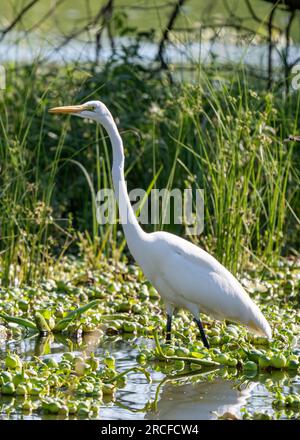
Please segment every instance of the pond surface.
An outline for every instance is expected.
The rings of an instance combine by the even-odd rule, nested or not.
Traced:
[[[169,379],[160,371],[158,366],[153,365],[149,368],[152,380],[150,385],[142,373],[129,373],[125,387],[117,390],[115,401],[108,401],[101,406],[100,418],[113,420],[120,419],[124,420],[133,419],[192,419],[197,420],[216,419],[218,415],[222,415],[227,412],[240,416],[241,407],[246,407],[249,412],[258,411],[273,414],[272,403],[275,397],[270,394],[265,385],[266,381],[270,380],[274,381],[281,380],[287,373],[279,372],[259,374],[242,382],[239,377],[229,380],[224,377],[207,380],[209,372],[188,374],[179,379]],[[136,358],[139,344],[152,345],[152,341],[141,338],[131,338],[127,340],[123,337],[99,339],[97,335],[91,334],[83,340],[81,347],[74,344],[73,350],[77,354],[83,351],[87,353],[94,351],[97,356],[102,357],[108,350],[116,359],[116,365],[119,373],[137,365]],[[33,337],[17,342],[7,341],[1,348],[1,356],[3,358],[9,347],[13,352],[19,353],[24,359],[30,360],[35,356],[40,356],[41,352],[50,352],[40,358],[53,357],[60,360],[63,353],[71,350],[62,339],[53,339],[49,345],[45,344],[45,339]],[[30,418],[37,419],[50,417],[55,418],[60,416],[47,416],[34,413],[29,415],[23,415],[13,408],[9,415],[11,419],[25,419]],[[0,399],[0,418],[4,419],[8,417],[4,409],[12,403],[13,398],[7,396]],[[295,375],[291,386],[285,391],[300,394],[300,377]],[[157,403],[150,407],[153,402]]]
[[[96,45],[94,40],[86,41],[74,39],[65,44],[63,38],[53,34],[49,39],[43,41],[39,39],[38,35],[33,33],[29,35],[20,34],[13,34],[0,45],[0,62],[4,63],[9,61],[21,63],[40,62],[44,61],[62,64],[69,63],[95,62]],[[175,44],[166,45],[165,58],[168,62],[181,65],[200,64],[198,63],[210,64],[214,58],[224,64],[233,62],[249,66],[259,66],[263,69],[267,69],[268,55],[268,46],[264,44],[255,45],[247,44],[238,45],[217,40],[213,42],[204,41],[200,42],[183,41],[177,40]],[[103,39],[103,45],[98,60],[100,66],[110,60],[112,56],[120,60],[125,56],[124,48],[128,48],[135,44],[135,39],[124,37],[115,38],[115,48],[113,53],[107,39]],[[133,59],[146,63],[155,60],[157,53],[157,44],[143,41],[139,46]],[[293,63],[298,59],[300,51],[299,45],[291,44],[288,59],[289,63]],[[280,50],[272,53],[273,65],[278,67],[282,65],[282,54]]]
[[[258,38],[250,37],[245,30],[238,34],[232,27],[223,25],[233,21],[232,14],[236,14],[237,23],[241,19],[243,24],[250,32],[259,33],[266,37],[267,29],[254,19],[244,1],[228,0],[227,7],[222,0],[211,2],[203,0],[188,0],[184,6],[176,22],[174,37],[166,48],[165,58],[170,62],[184,64],[210,62],[217,59],[221,62],[233,62],[260,65],[265,69],[268,55],[267,45]],[[37,2],[22,18],[21,23],[6,34],[0,45],[0,62],[14,61],[19,62],[30,62],[43,59],[54,62],[86,62],[95,60],[96,46],[96,33],[101,25],[101,20],[88,27],[88,31],[79,32],[99,11],[99,3],[86,1],[76,2],[65,0],[59,0],[55,9],[50,1]],[[156,32],[152,43],[143,40],[137,55],[145,61],[155,59],[158,48],[157,44],[166,25],[175,2],[167,2],[163,0],[148,1],[142,0],[115,0],[114,5],[114,17],[120,17],[122,25],[112,24],[116,56],[124,54],[123,48],[129,47],[134,42],[129,36],[136,36],[138,32],[148,32],[152,29]],[[2,5],[0,28],[4,28],[13,21],[17,11],[22,10],[23,4],[18,0],[13,0]],[[290,63],[299,57],[300,26],[296,17],[291,28],[291,41],[289,59]],[[274,37],[277,47],[273,52],[273,65],[281,65],[285,46],[284,36],[274,29]],[[257,16],[265,23],[269,16],[272,5],[262,0],[251,0],[251,5]],[[105,62],[113,56],[110,43],[104,31],[98,63]],[[289,19],[289,13],[279,8],[275,15],[275,25],[284,28]],[[201,25],[213,25],[211,30],[206,28],[200,31]],[[193,28],[194,32],[186,32],[186,28]],[[212,29],[218,29],[214,39]],[[128,33],[124,33],[123,28],[132,30]]]

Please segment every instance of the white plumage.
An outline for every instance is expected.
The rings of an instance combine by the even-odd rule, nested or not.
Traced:
[[[94,120],[104,126],[110,138],[113,150],[113,165],[112,172],[115,194],[120,207],[121,202],[120,216],[129,249],[137,262],[141,267],[145,275],[158,291],[165,302],[167,307],[169,334],[171,329],[171,318],[175,308],[184,308],[190,311],[198,324],[204,344],[208,345],[199,317],[202,312],[216,319],[227,319],[243,324],[255,333],[271,338],[271,328],[258,307],[251,299],[237,280],[229,271],[212,256],[192,243],[175,235],[165,232],[145,233],[139,225],[129,201],[124,175],[124,153],[122,141],[115,123],[110,113],[104,104],[99,101],[90,101],[85,104],[77,106],[57,107],[49,111],[53,113],[67,113]]]
[[[251,299],[237,280],[229,271],[212,256],[197,246],[177,236],[164,232],[157,232],[149,235],[148,241],[149,251],[156,264],[149,269],[147,264],[140,263],[146,275],[159,292],[169,307],[183,307],[189,310],[196,319],[201,311],[216,319],[228,319],[245,325],[255,333],[271,338],[271,330],[267,321],[257,306]]]

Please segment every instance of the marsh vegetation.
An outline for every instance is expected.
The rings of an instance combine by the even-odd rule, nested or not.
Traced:
[[[158,49],[161,40],[135,25],[130,29],[130,11],[126,17],[118,12],[110,17],[114,26],[115,37],[131,35],[106,59],[100,50],[96,58],[64,63],[37,57],[28,63],[6,60],[6,89],[1,91],[0,112],[0,418],[135,418],[160,418],[176,417],[168,404],[170,397],[176,399],[183,415],[189,416],[191,409],[178,390],[184,389],[194,403],[193,418],[299,418],[300,405],[299,352],[299,215],[299,92],[291,87],[291,68],[297,57],[288,58],[288,64],[268,66],[249,65],[240,60],[221,63],[213,54],[205,63],[198,60],[183,65],[169,58],[166,66],[159,57],[151,61],[141,55],[149,40]],[[204,189],[204,233],[189,238],[211,253],[237,276],[249,294],[260,306],[273,330],[273,341],[251,336],[243,327],[228,322],[220,323],[205,317],[205,328],[212,345],[208,351],[197,338],[196,328],[185,311],[178,312],[172,344],[164,345],[165,313],[158,294],[134,264],[128,252],[120,224],[99,225],[96,216],[95,193],[102,188],[111,186],[111,154],[109,141],[100,127],[74,119],[57,120],[46,112],[51,107],[100,98],[112,110],[124,140],[128,188]],[[190,41],[201,47],[198,34],[180,30],[168,36],[172,44]],[[166,225],[161,217],[159,224],[145,227],[148,231],[163,229],[184,236],[186,227],[174,224]],[[287,40],[297,54],[299,39],[294,26],[299,18],[295,10]],[[279,9],[273,27],[279,26],[293,11]],[[260,44],[269,34],[259,35],[252,22],[249,32]],[[29,37],[36,18],[33,12],[25,27]],[[267,2],[255,1],[262,5],[268,19],[271,7]],[[165,29],[155,21],[156,36]],[[238,34],[244,49],[250,41]],[[178,18],[178,28],[187,19],[185,15]],[[80,33],[68,41],[79,42]],[[104,38],[102,50],[111,40]],[[220,403],[220,393],[228,397]],[[14,48],[21,44],[17,38]]]

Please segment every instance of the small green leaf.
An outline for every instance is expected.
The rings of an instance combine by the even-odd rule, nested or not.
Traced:
[[[100,303],[100,299],[96,299],[81,307],[74,310],[66,315],[66,317],[57,322],[53,330],[56,331],[61,331],[68,327],[69,324],[88,310],[93,307]]]
[[[5,321],[15,323],[26,328],[31,328],[29,329],[37,330],[37,326],[33,322],[23,318],[16,317],[10,316],[4,313],[1,313],[0,315],[1,319],[2,317]]]

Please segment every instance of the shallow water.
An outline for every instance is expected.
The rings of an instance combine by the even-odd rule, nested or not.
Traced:
[[[100,414],[100,418],[113,420],[120,419],[124,420],[133,419],[192,419],[196,420],[215,419],[226,412],[232,413],[239,416],[241,408],[246,406],[249,411],[261,411],[273,414],[272,403],[273,398],[264,384],[267,379],[279,380],[287,373],[278,372],[271,374],[261,374],[249,379],[239,387],[240,379],[230,380],[219,377],[209,382],[204,378],[209,372],[202,375],[194,373],[179,380],[170,380],[153,366],[149,368],[153,382],[149,384],[142,373],[129,373],[126,385],[123,389],[118,389],[115,402],[103,403]],[[105,338],[105,341],[99,340],[96,334],[90,334],[83,342],[80,348],[76,343],[73,349],[75,353],[94,351],[100,358],[108,350],[116,359],[117,370],[121,372],[136,365],[137,345],[142,344],[149,345],[149,341],[143,339]],[[7,342],[1,348],[1,358],[9,348],[29,361],[34,356],[39,356],[42,350],[50,352],[41,358],[52,356],[59,360],[65,351],[70,351],[70,345],[68,346],[65,341],[53,340],[49,346],[45,345],[45,339],[34,337],[16,342]],[[8,416],[12,419],[25,419],[56,418],[60,416],[47,416],[40,414],[23,415],[13,410]],[[10,403],[13,398],[6,397],[0,400],[0,418],[4,419],[8,417],[3,408]],[[300,393],[300,376],[295,376],[292,382],[292,386],[286,391]],[[156,406],[151,408],[149,404],[156,400]]]
[[[94,40],[74,39],[65,44],[63,38],[53,34],[44,41],[37,32],[28,34],[21,32],[11,34],[0,46],[0,63],[8,62],[27,63],[38,61],[44,61],[64,64],[68,62],[95,62],[96,45]],[[268,46],[264,44],[255,45],[249,44],[235,44],[228,41],[220,41],[210,42],[204,40],[200,43],[177,39],[176,43],[166,45],[165,58],[168,62],[183,65],[206,63],[211,63],[213,53],[220,63],[240,63],[241,65],[258,66],[263,69],[267,69],[268,51]],[[104,39],[98,61],[100,65],[110,60],[113,54],[116,59],[121,59],[124,55],[124,47],[130,47],[136,40],[126,37],[115,37],[115,52],[113,53],[108,40]],[[145,63],[154,60],[157,54],[157,44],[149,42],[142,42],[137,50],[136,59]],[[299,45],[292,43],[290,47],[288,61],[293,64],[299,55]],[[279,67],[282,63],[282,56],[280,51],[273,51],[273,65]]]
[[[40,21],[47,13],[51,5],[48,1],[38,2],[22,19],[22,23],[6,34],[0,45],[0,62],[4,63],[9,61],[26,62],[43,59],[57,63],[94,61],[96,52],[96,27],[91,27],[89,31],[77,34],[78,29],[82,29],[83,25],[88,18],[97,14],[99,7],[98,2],[76,2],[65,0],[45,19]],[[190,0],[182,7],[174,29],[194,28],[192,35],[182,30],[172,40],[170,44],[166,44],[165,58],[173,63],[191,64],[191,62],[204,63],[213,61],[211,55],[220,62],[233,62],[266,67],[268,56],[268,44],[262,44],[260,39],[242,35],[237,39],[236,31],[227,26],[221,30],[222,24],[232,20],[232,14],[221,0],[210,2],[203,0]],[[156,37],[152,43],[141,39],[138,54],[145,62],[156,59],[158,49],[157,43],[164,28],[172,9],[172,3],[164,0],[129,0],[116,0],[114,3],[115,13],[119,14],[125,11],[128,15],[124,24],[135,29],[135,33],[148,31],[152,29],[156,30]],[[266,34],[251,16],[245,2],[229,1],[230,7],[240,17],[247,17],[246,24],[251,31]],[[16,11],[22,9],[18,0],[12,0],[3,4],[0,19],[2,29],[15,18]],[[289,64],[299,57],[300,31],[295,19],[291,29],[291,40],[289,58]],[[116,56],[124,55],[123,46],[128,48],[135,40],[123,34],[117,26],[114,30]],[[273,66],[281,66],[285,43],[284,37],[274,31],[274,39],[278,49],[273,51]],[[258,16],[265,22],[269,16],[271,5],[260,0],[252,0],[251,4]],[[110,59],[112,54],[110,41],[104,31],[98,63],[103,63]],[[290,15],[278,7],[274,19],[277,26],[284,28]],[[212,38],[212,31],[200,26],[208,23],[220,23],[219,38]],[[74,33],[78,36],[69,40],[68,36]]]

